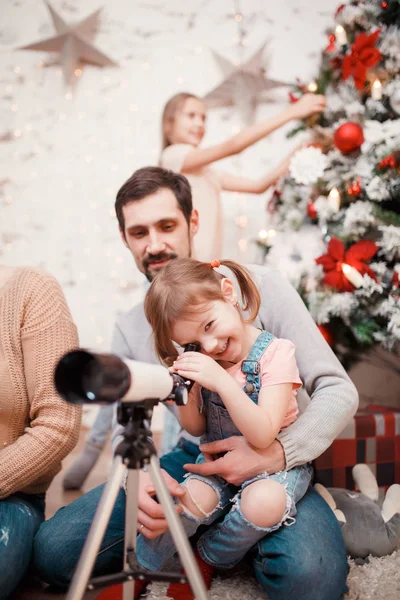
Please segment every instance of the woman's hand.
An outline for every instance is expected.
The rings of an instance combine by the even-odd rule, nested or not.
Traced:
[[[298,119],[303,119],[308,117],[316,113],[323,112],[326,107],[326,101],[325,96],[312,93],[306,93],[291,107],[293,116],[293,118]]]
[[[212,391],[218,392],[226,377],[230,377],[222,367],[212,358],[203,354],[196,352],[185,352],[177,357],[173,365],[175,372],[185,378],[191,379],[207,389]]]

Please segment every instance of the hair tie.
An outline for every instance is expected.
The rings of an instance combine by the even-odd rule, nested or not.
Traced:
[[[211,260],[210,263],[211,268],[219,268],[221,265],[219,260],[215,259],[213,260]]]

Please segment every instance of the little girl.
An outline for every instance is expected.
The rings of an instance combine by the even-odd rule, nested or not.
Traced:
[[[207,148],[198,148],[205,134],[206,110],[202,100],[190,93],[180,93],[171,98],[165,106],[162,118],[162,153],[160,159],[160,166],[183,174],[189,179],[193,193],[193,204],[200,214],[200,227],[194,241],[194,256],[200,260],[209,260],[213,257],[221,255],[223,238],[222,213],[220,194],[221,190],[252,193],[262,193],[275,183],[287,170],[291,155],[285,159],[266,175],[258,180],[237,176],[216,170],[210,166],[216,161],[239,153],[291,120],[304,118],[314,113],[323,111],[325,106],[325,96],[309,93],[273,118],[248,127],[236,135],[221,143]]]
[[[264,449],[272,443],[281,429],[296,421],[298,413],[295,391],[301,384],[295,358],[295,348],[290,341],[276,338],[270,333],[255,328],[252,324],[259,311],[260,296],[257,288],[246,269],[235,262],[226,260],[221,263],[233,271],[239,285],[242,306],[240,306],[233,282],[218,272],[219,261],[208,263],[191,259],[176,259],[168,264],[154,279],[145,300],[145,314],[153,329],[157,354],[165,364],[172,365],[171,370],[196,382],[189,395],[188,405],[178,407],[178,416],[182,427],[195,436],[203,435],[203,441],[209,442],[242,434],[253,447]],[[196,474],[188,475],[184,483],[186,494],[180,500],[183,510],[182,519],[187,535],[192,536],[200,525],[209,525],[224,515],[224,519],[201,536],[197,546],[202,559],[215,567],[233,567],[255,543],[269,533],[294,521],[297,502],[303,497],[310,483],[312,470],[309,464],[271,475],[264,473],[236,487],[217,476],[204,477]],[[171,536],[169,531],[152,541],[138,535],[137,556],[140,565],[150,570],[160,570],[176,551]],[[200,344],[200,352],[188,352],[178,355],[175,343],[182,347],[193,342]],[[203,462],[209,458],[200,453],[197,462]],[[244,320],[241,310],[248,312],[249,318]]]

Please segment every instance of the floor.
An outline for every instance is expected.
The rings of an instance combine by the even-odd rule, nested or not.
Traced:
[[[62,480],[65,471],[80,453],[84,444],[87,431],[82,430],[78,443],[74,450],[63,462],[63,469],[54,479],[48,491],[46,503],[46,519],[48,519],[61,507],[71,503],[82,494],[105,482],[111,465],[111,445],[109,442],[105,449],[85,483],[84,488],[80,491],[73,491],[65,492],[62,487]],[[8,600],[60,600],[65,597],[65,594],[56,594],[48,589],[38,581],[28,580],[22,583],[18,590]],[[98,590],[93,592],[89,592],[84,595],[85,600],[94,600],[100,592]],[[153,434],[156,447],[159,447],[160,441],[160,434]]]

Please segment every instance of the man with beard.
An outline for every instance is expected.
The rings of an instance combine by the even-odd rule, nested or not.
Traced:
[[[277,439],[267,450],[255,450],[240,436],[201,446],[202,451],[215,456],[215,460],[199,465],[194,464],[199,451],[198,440],[183,431],[176,449],[161,458],[164,478],[171,494],[178,498],[185,493],[179,484],[187,471],[210,475],[215,474],[236,485],[263,472],[273,473],[312,461],[326,450],[356,410],[358,402],[357,392],[335,356],[324,340],[297,293],[278,272],[262,267],[250,266],[249,270],[259,287],[262,301],[256,326],[267,329],[278,337],[291,340],[296,345],[296,358],[303,384],[310,398],[309,404],[295,423],[280,432]],[[329,506],[310,488],[299,504],[296,523],[289,527],[283,527],[260,541],[251,554],[256,577],[271,599],[340,600],[346,591],[347,559],[340,529]],[[138,268],[150,281],[171,259],[191,256],[192,240],[198,226],[198,214],[192,207],[190,187],[185,177],[157,167],[149,167],[137,170],[119,190],[115,205],[122,241],[132,254]],[[42,526],[35,540],[34,557],[37,569],[44,580],[60,587],[68,586],[93,518],[103,487],[99,486],[60,511]],[[158,362],[153,346],[152,334],[141,303],[117,320],[113,338],[112,351],[122,357],[152,363]],[[125,503],[125,492],[121,488],[92,575],[102,575],[122,568]],[[155,490],[148,474],[143,472],[140,479],[138,529],[147,538],[155,538],[168,528],[162,508],[154,498]]]

